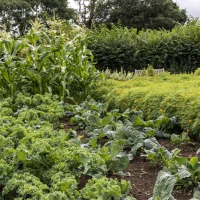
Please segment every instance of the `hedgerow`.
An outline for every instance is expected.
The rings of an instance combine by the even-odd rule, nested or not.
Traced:
[[[199,53],[200,49],[200,23],[194,20],[189,22],[186,24],[177,26],[170,31],[162,30],[145,30],[139,32],[137,35],[137,29],[129,29],[113,25],[111,29],[106,28],[104,25],[100,26],[88,31],[87,38],[88,47],[92,50],[96,63],[97,69],[105,70],[108,68],[113,71],[118,69],[118,71],[122,68],[127,71],[133,71],[136,69],[140,69],[147,68],[149,64],[156,68],[165,68],[165,70],[175,73],[188,72],[192,72],[200,66],[200,57]]]

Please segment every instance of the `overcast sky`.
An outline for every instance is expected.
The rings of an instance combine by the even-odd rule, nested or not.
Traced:
[[[178,3],[177,4],[181,7],[179,8],[185,9],[187,10],[187,14],[190,15],[192,15],[194,17],[199,17],[200,20],[200,0],[172,0]],[[71,6],[74,7],[76,4],[75,5],[74,0],[68,0]]]
[[[186,9],[188,15],[192,15],[194,17],[199,17],[200,20],[200,0],[173,0],[181,7],[179,8]]]

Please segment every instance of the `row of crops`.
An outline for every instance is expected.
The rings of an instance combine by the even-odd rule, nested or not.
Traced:
[[[129,195],[130,184],[126,180],[117,181],[116,179],[106,178],[108,174],[124,173],[121,171],[127,168],[131,160],[133,160],[138,151],[142,149],[146,157],[152,160],[155,159],[160,161],[164,168],[158,175],[152,199],[173,199],[171,194],[173,189],[176,184],[180,184],[184,187],[196,187],[193,200],[199,200],[200,168],[200,164],[196,155],[189,159],[179,155],[179,149],[175,149],[171,152],[157,142],[155,137],[158,133],[167,136],[161,130],[168,124],[173,123],[173,119],[169,119],[166,117],[160,117],[155,120],[143,121],[141,117],[142,112],[131,110],[127,110],[121,113],[117,110],[108,111],[108,103],[98,103],[92,100],[84,102],[79,105],[63,104],[59,102],[57,98],[48,94],[44,95],[35,95],[31,97],[18,94],[15,100],[7,98],[0,102],[1,117],[0,126],[1,133],[0,148],[0,188],[1,190],[0,199],[12,200],[35,199],[71,199],[90,200],[94,199],[105,200],[113,199],[118,200],[132,200],[135,198]],[[64,129],[59,121],[60,117],[66,117],[75,125],[81,129],[85,130],[84,136],[71,129]],[[89,176],[89,180],[81,187],[81,180]]]
[[[190,134],[191,137],[198,139],[200,138],[199,115],[200,104],[199,103],[199,76],[192,74],[170,75],[166,73],[152,77],[148,76],[141,77],[136,76],[132,79],[127,81],[121,81],[110,79],[103,81],[95,91],[93,96],[96,99],[109,102],[110,108],[117,108],[123,110],[130,108],[139,110],[143,111],[145,119],[154,119],[161,115],[165,115],[169,117],[176,116],[179,126],[174,130],[170,130],[179,132],[184,131]]]
[[[200,47],[200,25],[199,21],[193,20],[184,25],[177,26],[170,31],[162,30],[143,30],[138,33],[136,29],[130,29],[119,26],[114,26],[110,29],[103,25],[96,27],[88,32],[87,36],[88,40],[87,42],[95,57],[95,61],[98,69],[105,70],[107,67],[113,71],[118,69],[118,71],[122,68],[127,71],[133,71],[136,69],[140,69],[147,68],[149,64],[156,68],[165,68],[165,70],[176,73],[194,72],[200,65],[200,59],[199,55]]]

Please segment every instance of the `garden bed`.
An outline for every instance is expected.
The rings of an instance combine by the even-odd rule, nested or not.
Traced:
[[[125,81],[121,81],[110,79],[103,81],[96,90],[93,95],[95,99],[101,101],[108,102],[111,109],[119,109],[123,111],[129,108],[137,110],[141,110],[143,112],[143,116],[146,120],[155,119],[159,116],[164,115],[170,117],[175,116],[179,125],[178,132],[183,131],[189,132],[191,136],[200,139],[200,128],[199,124],[200,101],[199,97],[200,81],[199,77],[192,74],[186,74],[170,75],[166,73],[158,75],[150,77],[151,76],[135,76],[133,79]]]
[[[109,178],[116,178],[120,180],[124,179],[130,182],[131,186],[130,194],[138,200],[146,200],[153,196],[153,191],[158,174],[162,167],[160,163],[153,163],[148,160],[144,155],[144,154],[141,150],[134,159],[130,163],[127,169],[124,170],[124,174],[128,174],[127,176],[111,174],[106,175]],[[179,146],[174,145],[169,139],[158,139],[159,143],[170,151],[176,148],[178,148],[181,150],[180,155],[189,158],[196,155],[197,150],[200,148],[200,142],[191,141],[187,143],[184,143]],[[187,188],[187,189],[180,187],[176,186],[172,193],[176,200],[190,200],[193,195],[193,188]],[[83,142],[87,142],[87,136],[85,132],[81,129],[80,129],[75,125],[69,122],[69,119],[61,119],[59,122],[63,124],[66,131],[71,128],[77,131],[78,135],[81,136]],[[83,176],[80,182],[80,188],[84,187],[88,180],[89,180],[93,177]],[[200,158],[200,154],[198,157]]]
[[[152,197],[153,193],[153,189],[157,178],[158,173],[162,168],[162,167],[149,162],[146,158],[142,156],[141,152],[130,164],[126,172],[128,172],[132,175],[129,177],[125,177],[125,179],[131,182],[132,189],[131,190],[131,194],[138,200],[146,200],[151,197]],[[178,187],[175,187],[174,191],[173,192],[173,196],[178,200],[188,200],[192,198],[193,193],[192,188],[190,189],[191,190]],[[183,145],[180,147],[181,151],[181,155],[188,157],[195,156],[198,149],[199,146],[200,148],[200,143],[196,143],[194,142],[192,146],[188,144]],[[175,149],[176,147],[167,140],[159,139],[161,140],[158,140],[160,144],[164,146],[169,150]]]

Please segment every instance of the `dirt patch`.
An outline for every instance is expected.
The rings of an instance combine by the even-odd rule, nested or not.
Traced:
[[[86,175],[82,175],[79,182],[78,186],[78,190],[80,190],[85,187],[85,186],[89,179],[90,181],[91,177],[91,176]]]
[[[132,175],[129,177],[125,177],[126,180],[130,181],[132,187],[131,192],[132,195],[138,200],[146,200],[152,196],[153,192],[153,188],[155,184],[157,177],[158,172],[162,169],[161,168],[160,166],[154,166],[145,158],[140,155],[139,155],[135,157],[135,158],[130,164],[126,172],[128,172]]]

